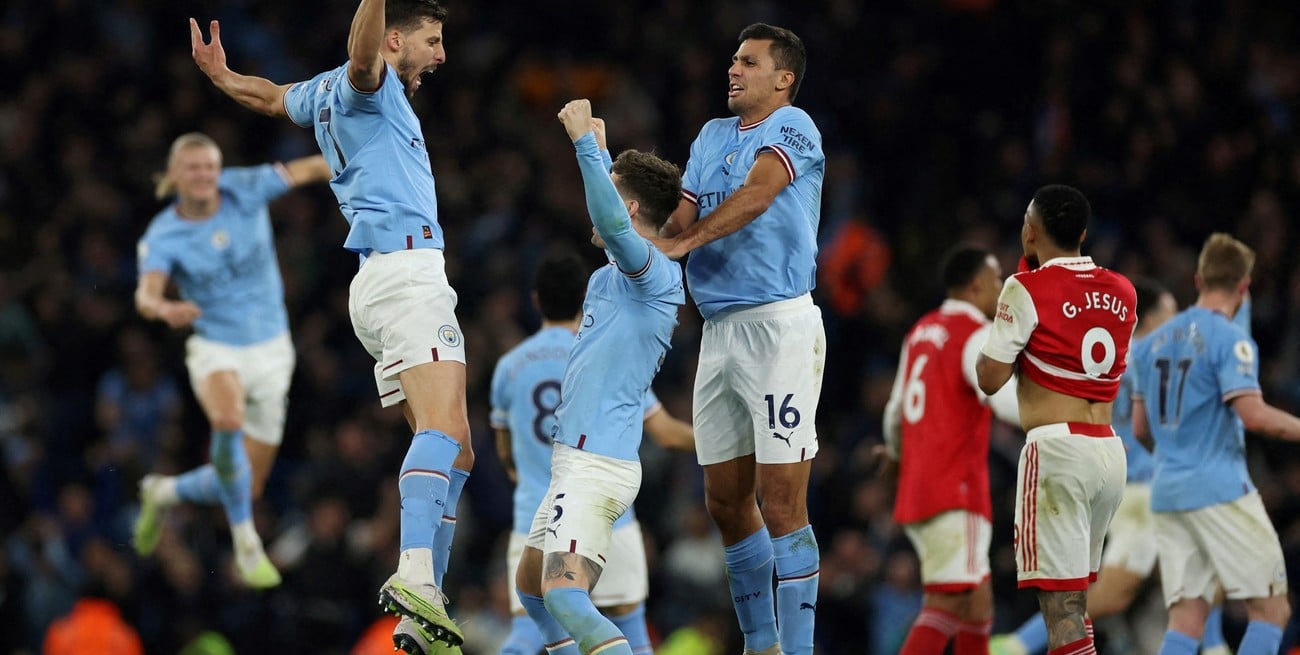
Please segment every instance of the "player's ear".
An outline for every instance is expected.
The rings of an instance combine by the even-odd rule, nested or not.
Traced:
[[[1081,234],[1079,240],[1079,244],[1080,248],[1086,240],[1087,236],[1087,228],[1085,228]]]
[[[791,71],[782,70],[777,79],[776,86],[776,90],[783,91],[791,88],[795,80],[795,74]]]
[[[540,311],[541,310],[539,297],[536,291],[533,291],[530,295],[532,306],[536,309]]]
[[[637,218],[637,215],[639,211],[639,203],[636,199],[631,199],[624,202],[627,209],[629,216],[634,222]]]
[[[401,49],[403,42],[403,35],[398,29],[390,29],[387,33],[385,41],[385,44],[390,50],[395,52]]]
[[[1194,274],[1194,285],[1198,292],[1204,291],[1203,280],[1201,275],[1199,272]]]

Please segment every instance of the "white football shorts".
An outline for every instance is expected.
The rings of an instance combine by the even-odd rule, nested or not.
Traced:
[[[643,536],[639,522],[633,521],[613,529],[609,549],[609,565],[604,567],[601,575],[591,594],[593,604],[600,608],[644,602],[648,595],[648,574]],[[526,544],[528,536],[512,531],[509,539],[507,563],[511,586]],[[523,614],[524,610],[516,594],[512,592],[509,596],[511,613],[518,615]]]
[[[350,284],[349,311],[356,336],[375,360],[375,378],[379,396],[384,407],[395,405],[405,399],[398,377],[399,373],[414,366],[437,361],[466,362],[463,336],[455,314],[457,296],[446,278],[443,252],[435,249],[414,249],[369,255]]]
[[[1100,568],[1104,537],[1123,496],[1127,467],[1123,445],[1109,424],[1057,423],[1030,429],[1019,459],[1014,535],[1019,588],[1034,587],[1047,591],[1086,590]]]
[[[812,459],[818,451],[816,416],[826,358],[826,342],[821,313],[808,294],[800,297],[728,313],[705,322],[694,389],[694,422],[697,457],[701,465],[717,464],[755,453],[757,463],[788,464]]]
[[[921,564],[921,577],[926,593],[959,593],[971,590],[990,577],[989,552],[991,541],[991,522],[982,515],[964,510],[950,510],[920,522],[903,525],[904,530],[915,549]]]
[[[635,501],[641,481],[641,466],[639,461],[623,460],[584,451],[556,442],[553,446],[551,483],[534,519],[527,542],[528,546],[541,550],[544,554],[558,552],[577,553],[598,564],[604,570],[610,562],[612,525]]]
[[[1151,488],[1149,483],[1129,483],[1125,488],[1122,501],[1110,525],[1103,552],[1102,568],[1123,568],[1145,579],[1153,573],[1157,560],[1157,550],[1154,529],[1154,518],[1150,508]]]
[[[258,343],[245,346],[235,346],[193,335],[186,340],[186,363],[192,388],[198,394],[200,381],[216,371],[234,371],[245,389],[245,415],[243,427],[246,437],[271,446],[279,446],[282,441],[287,409],[288,393],[296,361],[294,346],[289,333],[285,332],[280,336]]]
[[[1180,600],[1199,597],[1213,603],[1219,585],[1228,599],[1252,599],[1286,595],[1288,586],[1284,559],[1278,536],[1267,515],[1258,492],[1251,492],[1233,501],[1190,511],[1154,512],[1155,530],[1165,603],[1168,607]]]

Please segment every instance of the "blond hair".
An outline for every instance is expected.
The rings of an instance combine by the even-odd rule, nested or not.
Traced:
[[[1255,260],[1255,253],[1250,247],[1226,233],[1214,233],[1206,241],[1199,256],[1197,270],[1198,275],[1204,288],[1231,291],[1250,276]]]
[[[220,148],[212,138],[200,132],[192,132],[181,135],[174,140],[169,149],[168,164],[169,169],[180,151],[194,147],[209,147],[215,150],[220,154]],[[155,174],[155,198],[161,200],[176,194],[176,185],[174,180],[165,172]]]

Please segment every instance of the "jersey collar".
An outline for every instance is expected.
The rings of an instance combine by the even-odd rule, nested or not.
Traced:
[[[1057,257],[1049,260],[1041,264],[1039,268],[1044,268],[1050,266],[1059,266],[1073,270],[1086,270],[1098,268],[1090,256],[1080,256],[1078,257]]]
[[[762,125],[778,110],[773,110],[771,113],[754,123],[747,125],[743,124],[743,122],[738,116],[737,127],[738,131],[743,132],[749,131]]]
[[[957,313],[966,314],[975,319],[981,322],[986,322],[989,320],[978,308],[968,301],[950,298],[944,300],[939,311],[946,313]]]

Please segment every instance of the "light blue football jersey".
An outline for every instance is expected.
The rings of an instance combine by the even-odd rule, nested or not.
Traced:
[[[1228,402],[1239,395],[1259,393],[1257,348],[1252,338],[1222,314],[1193,305],[1151,333],[1136,349],[1133,361],[1136,372],[1135,389],[1143,400],[1156,447],[1152,500],[1152,511],[1185,511],[1233,501],[1255,489],[1246,468],[1243,424]]]
[[[770,151],[779,157],[792,181],[776,198],[770,207],[741,230],[691,251],[685,269],[692,296],[705,319],[723,312],[799,297],[815,287],[817,237],[825,162],[821,136],[813,121],[802,109],[786,105],[752,126],[741,126],[738,117],[708,121],[692,144],[682,183],[684,196],[698,207],[700,220],[705,220],[725,199],[742,186],[758,155]]]
[[[278,337],[289,329],[284,295],[267,204],[290,189],[289,176],[282,166],[269,164],[263,166],[224,169],[218,181],[221,202],[214,216],[193,221],[179,216],[175,202],[154,217],[137,245],[139,273],[162,272],[175,281],[182,298],[195,303],[202,312],[193,325],[196,333],[206,339],[237,346],[249,345]]]
[[[1134,376],[1126,373],[1120,377],[1119,389],[1112,405],[1112,426],[1121,439],[1125,449],[1127,464],[1127,483],[1151,483],[1154,471],[1154,460],[1151,453],[1135,438],[1132,425],[1132,414],[1134,387]],[[1132,339],[1131,348],[1135,348],[1141,339]]]
[[[435,186],[422,129],[395,69],[386,65],[380,88],[370,93],[359,92],[350,84],[346,65],[319,74],[310,80],[294,84],[285,95],[285,107],[292,122],[303,127],[313,126],[317,143],[335,176],[329,183],[337,198],[341,212],[351,227],[343,247],[364,257],[373,252],[386,253],[405,249],[444,248],[443,232],[439,224]]]
[[[676,324],[678,307],[685,302],[681,268],[634,231],[628,212],[609,175],[594,138],[590,132],[575,144],[591,220],[615,260],[594,272],[589,279],[580,329],[562,381],[563,392],[553,440],[582,450],[619,459],[637,461],[642,434],[642,401],[669,347]]]
[[[514,495],[514,532],[528,534],[535,514],[550,484],[552,447],[551,436],[556,424],[555,413],[560,403],[561,383],[568,357],[574,342],[574,334],[565,327],[552,327],[543,330],[523,341],[500,359],[494,371],[491,386],[491,423],[494,428],[510,430],[512,451],[518,479]],[[660,409],[659,402],[652,390],[647,392],[644,401],[643,420]],[[635,510],[631,507],[613,524],[616,528],[635,520]]]

